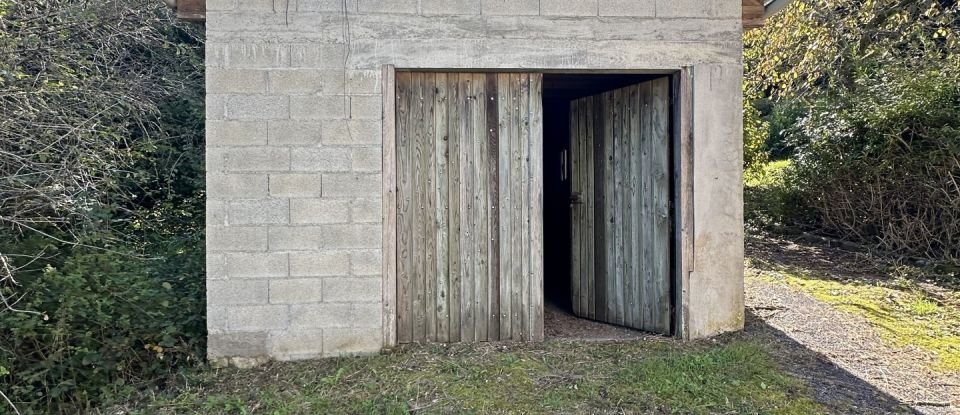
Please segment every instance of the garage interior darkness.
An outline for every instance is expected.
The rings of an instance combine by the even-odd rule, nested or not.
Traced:
[[[597,332],[595,328],[586,330],[564,327],[551,327],[551,324],[587,327],[586,321],[573,322],[581,317],[575,316],[571,298],[571,205],[570,157],[571,139],[571,101],[662,77],[665,75],[611,74],[545,74],[543,81],[543,95],[544,219],[544,300],[547,316],[544,327],[548,337],[554,336],[589,337]],[[598,326],[604,323],[594,322]],[[589,331],[584,334],[577,331]]]

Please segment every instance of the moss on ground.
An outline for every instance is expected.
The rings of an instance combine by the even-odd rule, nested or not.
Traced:
[[[761,278],[773,282],[782,282],[808,293],[819,300],[832,305],[843,311],[863,316],[876,328],[884,339],[897,346],[914,346],[937,356],[934,369],[949,372],[960,372],[960,312],[956,304],[943,304],[930,296],[911,281],[899,281],[895,283],[885,283],[875,282],[871,284],[853,280],[843,281],[819,278],[812,274],[793,270],[773,273],[765,272],[760,274]]]
[[[408,347],[377,356],[294,363],[276,363],[250,370],[228,369],[198,373],[190,378],[192,386],[171,395],[142,403],[133,413],[292,414],[332,413],[623,413],[727,413],[812,414],[826,411],[811,399],[806,384],[784,373],[773,361],[763,343],[735,336],[720,341],[685,344],[670,342],[590,343],[548,342],[538,345],[502,344]]]

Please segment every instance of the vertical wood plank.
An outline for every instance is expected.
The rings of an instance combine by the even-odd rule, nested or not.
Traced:
[[[510,95],[511,87],[509,74],[502,73],[497,75],[498,89],[498,95],[499,161],[500,180],[499,185],[499,204],[501,216],[500,231],[500,273],[501,277],[500,296],[500,333],[502,339],[512,339],[512,298],[511,298],[513,265],[512,258],[512,232],[514,219],[511,213],[512,187],[513,178],[511,170],[511,153],[513,137],[510,127],[513,114]]]
[[[616,323],[624,326],[626,309],[624,293],[627,288],[625,271],[624,244],[625,240],[624,236],[625,226],[623,207],[624,203],[624,163],[626,159],[624,154],[625,142],[623,123],[625,106],[623,88],[613,91],[614,99],[613,128],[614,132],[613,167],[614,176],[613,181],[613,193],[614,197],[613,212],[614,244],[615,248],[613,251],[616,270],[615,271],[617,283],[616,295],[617,307]]]
[[[394,347],[397,343],[397,270],[398,228],[397,182],[398,178],[397,153],[397,130],[396,119],[398,115],[396,108],[396,91],[395,68],[391,65],[383,65],[382,72],[382,145],[383,152],[382,171],[383,177],[382,218],[383,222],[382,241],[383,259],[382,263],[383,343],[384,347]]]
[[[614,206],[615,198],[613,184],[615,180],[615,174],[613,162],[614,140],[615,129],[613,119],[613,114],[616,110],[613,93],[605,93],[604,98],[604,110],[602,115],[604,119],[603,154],[603,161],[604,179],[602,183],[604,198],[604,212],[605,272],[601,277],[606,278],[607,288],[607,321],[617,322],[620,309],[617,300],[617,293],[620,287],[616,274],[616,262],[614,241],[616,236],[613,222]]]
[[[485,76],[481,74],[473,74],[472,87],[476,97],[475,101],[477,106],[472,123],[474,127],[475,159],[475,168],[476,204],[475,213],[477,219],[475,223],[476,245],[478,252],[478,259],[476,263],[476,310],[475,310],[477,341],[488,341],[488,332],[489,284],[490,280],[489,269],[489,254],[488,225],[489,219],[487,159],[488,155],[487,149]]]
[[[413,234],[413,206],[415,202],[412,198],[413,160],[412,156],[413,152],[412,117],[412,104],[410,100],[413,94],[412,87],[412,75],[408,72],[400,72],[396,77],[398,92],[397,113],[398,129],[397,146],[398,158],[397,173],[399,190],[397,223],[398,231],[398,297],[397,301],[398,309],[397,326],[399,343],[408,343],[413,341],[412,330],[412,276],[414,271]]]
[[[607,216],[605,211],[606,199],[604,184],[606,180],[604,142],[605,127],[604,122],[604,114],[606,110],[604,96],[597,95],[589,99],[592,103],[591,111],[588,116],[592,125],[589,144],[590,172],[593,176],[591,187],[593,202],[588,225],[593,238],[590,250],[593,261],[590,270],[596,282],[596,319],[603,321],[609,321],[609,311],[608,302],[610,287],[607,281],[606,229],[605,225]]]
[[[633,87],[622,88],[622,114],[619,121],[622,132],[622,146],[619,154],[621,158],[620,173],[622,182],[619,192],[621,196],[621,212],[620,226],[622,230],[623,250],[623,265],[624,279],[623,295],[624,301],[624,325],[633,327],[633,310],[636,306],[636,301],[632,293],[637,284],[633,269],[633,260],[635,256],[633,250],[632,228],[633,224],[631,219],[632,203],[631,195],[633,155],[632,151],[634,140],[630,127],[633,107],[630,100]]]
[[[512,254],[511,291],[511,324],[512,328],[511,339],[515,341],[522,340],[523,330],[521,318],[522,314],[522,303],[521,299],[523,278],[523,258],[522,241],[525,237],[522,232],[523,227],[522,202],[525,196],[522,190],[522,183],[524,175],[522,159],[523,155],[524,137],[520,134],[522,122],[519,111],[520,101],[519,94],[521,88],[519,74],[511,74],[510,108],[514,114],[511,120],[511,135],[512,139],[511,148],[512,189],[511,214],[514,218],[511,240]]]
[[[652,90],[649,83],[643,83],[641,87],[641,126],[642,130],[641,139],[641,219],[642,226],[641,241],[642,278],[643,290],[642,308],[644,327],[651,328],[654,321],[654,300],[656,296],[656,289],[653,272],[654,256],[652,241],[654,237],[653,227],[654,219],[654,213],[652,204],[653,174],[653,163],[651,162],[653,141],[653,131],[651,111]]]
[[[670,236],[669,189],[669,161],[668,157],[669,141],[669,81],[667,77],[651,81],[652,95],[651,103],[652,129],[652,154],[651,158],[653,174],[652,202],[654,219],[653,226],[654,237],[651,242],[653,254],[653,262],[656,295],[654,299],[655,319],[652,325],[655,331],[663,333],[670,331],[670,290],[669,253]]]
[[[581,245],[585,242],[581,241],[580,230],[582,218],[580,205],[571,200],[570,211],[570,222],[571,244],[570,253],[571,257],[570,266],[570,272],[571,302],[574,314],[584,316],[584,311],[581,306],[580,295],[581,280],[583,277],[581,267]],[[571,196],[576,197],[585,193],[582,184],[582,175],[579,169],[581,161],[580,156],[581,138],[579,132],[579,123],[581,115],[583,99],[571,101],[569,110],[570,116],[570,146],[569,155]]]
[[[530,160],[531,171],[530,184],[531,206],[531,224],[530,233],[531,247],[530,251],[531,271],[531,294],[529,315],[531,320],[528,324],[531,328],[530,341],[542,341],[544,337],[543,330],[543,311],[544,307],[543,280],[543,187],[543,133],[542,100],[542,74],[529,74],[530,84],[529,88],[530,94],[529,106],[531,155]]]
[[[461,342],[476,342],[475,319],[475,269],[474,262],[476,254],[476,247],[474,243],[474,224],[476,213],[474,209],[475,192],[474,185],[474,154],[473,119],[476,108],[471,74],[461,73],[459,77],[462,109],[460,113],[459,128],[461,133],[460,152],[461,192],[461,287],[462,291],[461,300]]]
[[[693,164],[694,148],[694,124],[693,115],[694,111],[693,92],[694,72],[693,67],[684,67],[681,71],[679,83],[679,93],[680,120],[679,127],[679,196],[679,221],[680,237],[679,292],[680,302],[676,305],[680,307],[679,320],[679,333],[685,340],[690,338],[688,323],[689,315],[689,291],[690,276],[693,271],[694,258],[694,214],[695,202],[693,198],[694,190],[693,176],[694,168]]]
[[[461,341],[461,243],[461,217],[460,213],[461,201],[461,178],[460,143],[462,139],[460,129],[461,92],[459,86],[459,75],[451,72],[447,77],[448,109],[447,113],[448,143],[448,181],[449,203],[449,259],[450,283],[448,291],[449,295],[449,342],[457,342]]]
[[[530,192],[531,173],[530,160],[531,145],[530,134],[530,115],[529,111],[530,105],[529,74],[521,74],[517,77],[520,85],[518,110],[520,114],[521,160],[521,203],[521,255],[522,261],[520,303],[521,310],[520,315],[520,324],[522,328],[521,340],[529,340],[530,330],[529,324],[530,318],[530,305],[531,259],[530,252],[531,222],[530,203],[532,198]]]
[[[489,300],[489,308],[487,312],[488,323],[488,337],[490,341],[500,341],[500,228],[499,183],[500,179],[499,146],[499,99],[497,89],[497,75],[489,72],[485,77],[485,92],[487,105],[486,112],[486,125],[488,152],[487,168],[488,178],[488,192],[489,196],[488,207],[489,228],[488,233],[488,249],[490,260],[489,278],[491,282],[488,290]]]
[[[641,235],[640,177],[641,161],[641,141],[640,86],[631,86],[628,104],[630,138],[631,136],[630,155],[630,187],[629,191],[630,209],[629,217],[630,223],[630,240],[631,244],[630,255],[630,277],[633,283],[629,293],[631,299],[630,314],[630,327],[643,327],[641,307],[642,299],[642,286]]]
[[[425,316],[424,320],[425,328],[424,332],[425,342],[437,342],[437,280],[437,227],[436,210],[437,154],[436,149],[437,131],[435,127],[436,117],[436,73],[424,73],[422,88],[423,94],[424,113],[422,119],[424,134],[423,150],[424,170],[424,181],[421,187],[424,199],[424,209],[421,213],[424,221],[423,236],[425,241],[424,250],[424,308]]]
[[[435,102],[434,106],[435,116],[434,126],[436,171],[436,180],[434,184],[436,205],[435,211],[436,225],[436,294],[435,301],[437,313],[436,318],[436,333],[435,340],[439,342],[449,342],[449,246],[448,236],[449,232],[448,171],[448,156],[449,130],[447,124],[449,103],[447,93],[447,73],[437,73],[435,81]]]
[[[580,227],[581,239],[584,243],[580,245],[581,265],[580,273],[583,279],[582,290],[582,300],[586,318],[595,319],[597,315],[597,278],[593,270],[593,256],[594,246],[591,242],[595,225],[591,219],[593,213],[590,203],[590,195],[595,184],[593,180],[593,161],[591,157],[592,143],[593,139],[591,125],[595,109],[593,100],[585,97],[579,121],[579,135],[581,142],[579,159],[581,159],[580,169],[583,180],[583,191],[580,198],[582,202],[579,206],[582,213]]]

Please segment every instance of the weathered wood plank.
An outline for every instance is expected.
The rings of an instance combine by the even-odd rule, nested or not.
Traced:
[[[501,215],[500,232],[500,276],[501,281],[500,292],[500,333],[502,339],[512,339],[512,314],[511,310],[512,302],[511,292],[512,288],[512,233],[513,219],[511,207],[511,193],[513,178],[511,170],[511,152],[513,136],[510,127],[513,114],[510,96],[511,87],[510,74],[502,73],[497,75],[498,93],[499,164],[498,166],[500,178],[499,187],[499,206]]]
[[[642,308],[644,327],[650,329],[654,320],[654,306],[653,302],[656,297],[656,289],[653,272],[654,256],[652,242],[654,235],[653,229],[654,217],[652,198],[653,182],[652,177],[654,172],[652,160],[653,130],[652,123],[653,119],[651,111],[652,103],[652,91],[649,83],[644,83],[641,87],[641,120],[642,125],[641,160],[641,221],[642,225],[641,242],[641,256],[643,264],[642,273],[643,291]]]
[[[589,249],[592,260],[589,270],[596,282],[595,292],[596,313],[595,318],[602,321],[608,321],[609,315],[607,304],[610,290],[606,277],[606,230],[604,225],[607,217],[605,210],[606,198],[604,192],[604,183],[606,179],[604,167],[605,154],[603,150],[605,129],[603,121],[603,114],[605,110],[605,101],[601,94],[588,99],[592,104],[588,117],[592,125],[590,129],[588,156],[589,170],[594,179],[591,184],[591,191],[593,201],[588,219],[588,228],[592,236],[591,245]]]
[[[616,269],[617,290],[616,291],[617,311],[616,324],[625,325],[626,306],[624,293],[627,288],[625,271],[625,241],[626,225],[624,213],[624,186],[625,174],[624,165],[629,153],[624,151],[627,147],[623,120],[626,116],[625,112],[626,108],[623,88],[613,91],[615,107],[613,114],[614,143],[613,160],[614,181],[613,186],[614,203],[613,207],[614,247],[613,252]]]
[[[523,274],[523,259],[522,241],[526,238],[522,232],[523,224],[522,202],[525,196],[522,190],[522,183],[525,176],[522,159],[525,140],[520,132],[522,122],[520,109],[520,83],[519,74],[510,74],[510,107],[514,114],[512,118],[510,127],[512,140],[511,147],[511,168],[512,184],[511,215],[514,219],[511,237],[512,258],[511,285],[511,329],[511,340],[520,341],[523,335],[522,314],[522,285],[524,281]]]
[[[694,139],[693,108],[693,92],[694,72],[692,67],[684,67],[681,71],[678,90],[679,110],[678,164],[679,176],[678,201],[679,211],[678,216],[679,240],[679,279],[678,283],[679,301],[677,305],[680,309],[678,327],[678,334],[685,339],[689,339],[689,291],[690,276],[693,270],[694,257],[693,244],[694,226],[693,147]]]
[[[640,86],[631,86],[630,91],[630,97],[628,101],[629,127],[631,140],[630,151],[630,181],[629,191],[630,211],[628,216],[630,221],[630,278],[632,285],[628,291],[630,298],[630,316],[628,325],[632,327],[643,327],[641,308],[642,295],[641,297],[642,283],[641,238],[640,199],[641,143]]]
[[[764,0],[742,0],[742,19],[744,30],[748,30],[765,26],[765,16],[766,12],[764,2]]]
[[[489,269],[489,245],[488,230],[489,217],[487,160],[488,156],[487,145],[485,76],[481,74],[473,74],[472,88],[475,92],[477,109],[474,115],[473,125],[474,127],[475,159],[476,210],[475,230],[476,234],[476,244],[478,251],[476,290],[476,332],[478,341],[488,341],[488,321],[490,276]]]
[[[490,259],[489,270],[490,285],[488,293],[490,300],[487,314],[488,320],[488,337],[490,341],[499,341],[501,337],[500,332],[500,222],[499,190],[500,176],[499,147],[499,103],[497,79],[497,75],[489,72],[485,75],[486,115],[486,124],[488,155],[487,165],[488,181],[488,215],[489,220],[488,239],[488,250]]]
[[[422,88],[424,111],[422,120],[424,133],[423,153],[424,167],[423,182],[420,187],[425,201],[422,213],[424,222],[424,297],[425,327],[424,342],[437,342],[437,291],[438,271],[436,255],[437,251],[436,188],[437,176],[436,178],[437,154],[436,148],[437,132],[435,127],[436,117],[436,73],[424,73]]]
[[[475,194],[474,181],[474,157],[473,120],[476,109],[474,92],[472,88],[472,76],[462,72],[459,76],[459,88],[462,95],[460,101],[462,108],[460,112],[459,127],[461,139],[460,143],[461,209],[461,291],[461,341],[468,342],[476,342],[475,317],[476,304],[475,299],[475,288],[476,272],[474,264],[476,253],[476,247],[474,241],[474,224],[476,213],[474,207]]]
[[[407,72],[399,72],[396,77],[398,91],[397,114],[398,129],[397,146],[398,157],[397,172],[399,193],[397,222],[398,260],[397,280],[398,288],[398,314],[397,319],[398,343],[408,343],[412,341],[412,320],[413,315],[411,286],[413,273],[413,217],[412,182],[413,178],[412,153],[412,109],[410,99],[412,95],[412,75]]]
[[[435,78],[435,99],[434,104],[435,118],[434,127],[436,171],[436,180],[434,184],[436,205],[435,211],[436,225],[436,293],[435,302],[437,311],[435,340],[439,342],[449,342],[449,244],[448,238],[449,230],[448,219],[449,215],[448,186],[448,155],[449,133],[447,124],[449,103],[447,93],[447,73],[436,73]]]
[[[521,162],[522,175],[520,180],[522,197],[521,202],[521,247],[522,269],[520,278],[521,282],[520,304],[521,308],[520,317],[520,322],[522,329],[521,340],[529,340],[530,330],[529,322],[531,318],[530,313],[531,294],[530,290],[532,261],[530,249],[531,227],[531,203],[530,184],[531,178],[530,155],[531,151],[530,108],[529,74],[520,74],[517,79],[520,85],[519,96],[519,105],[517,109],[520,114]]]
[[[670,331],[670,260],[670,246],[669,177],[669,78],[662,78],[651,81],[652,97],[651,101],[652,133],[652,150],[653,176],[652,203],[654,219],[652,224],[654,236],[651,242],[654,259],[653,270],[656,294],[654,301],[654,321],[651,326],[656,332],[665,333]]]
[[[581,268],[581,246],[583,242],[580,235],[581,224],[583,220],[581,212],[581,205],[575,200],[585,192],[582,186],[583,176],[580,170],[581,159],[580,150],[582,140],[579,131],[579,123],[584,99],[571,101],[569,111],[570,115],[569,126],[571,137],[570,141],[569,162],[571,194],[572,198],[570,208],[571,257],[570,264],[571,281],[570,285],[571,291],[571,302],[574,314],[584,316],[584,310],[581,304],[581,280],[583,276]]]
[[[429,146],[432,147],[432,139],[428,139],[428,132],[425,120],[428,109],[425,100],[425,73],[413,73],[414,85],[413,105],[415,109],[412,126],[414,131],[414,152],[415,162],[413,186],[412,190],[416,201],[414,219],[414,241],[413,248],[415,267],[412,289],[414,314],[413,321],[413,342],[424,342],[426,338],[427,301],[426,296],[427,288],[426,284],[427,266],[427,226],[428,219],[423,213],[427,208],[427,175],[430,168],[428,161]],[[429,131],[431,138],[433,131]]]
[[[459,86],[459,74],[452,73],[447,75],[448,113],[447,125],[449,137],[448,146],[448,177],[449,207],[449,268],[450,272],[449,299],[449,342],[459,342],[461,338],[461,243],[461,217],[460,213],[461,201],[461,159],[460,144],[462,140],[460,129],[461,92]]]
[[[383,342],[384,347],[394,347],[397,342],[397,282],[398,216],[397,193],[398,181],[397,150],[397,127],[396,123],[397,113],[395,68],[391,65],[384,65],[382,69],[382,142],[383,156],[382,167],[383,181],[382,214],[383,225],[382,238],[383,258],[382,262]]]
[[[620,286],[616,276],[616,263],[615,250],[616,232],[614,225],[614,205],[615,201],[613,184],[615,180],[615,174],[613,162],[614,154],[614,139],[615,131],[613,119],[613,112],[617,110],[613,94],[607,93],[604,96],[604,109],[602,113],[604,126],[603,145],[603,161],[604,179],[602,183],[604,198],[604,239],[605,273],[600,275],[607,280],[607,321],[614,322],[619,321],[620,308],[617,297]]]
[[[580,170],[583,178],[582,182],[583,190],[580,196],[581,203],[579,207],[583,218],[580,226],[581,240],[580,252],[582,257],[581,263],[582,287],[583,291],[581,295],[586,318],[595,319],[597,315],[597,278],[593,269],[593,259],[594,247],[592,243],[595,224],[591,219],[593,215],[593,209],[590,203],[591,195],[596,184],[592,179],[593,175],[592,144],[594,138],[592,134],[591,124],[593,123],[594,103],[590,98],[584,98],[579,121],[579,133],[581,142],[579,159],[581,159]]]
[[[543,138],[542,93],[542,74],[529,74],[530,106],[530,141],[531,145],[530,160],[531,169],[530,180],[531,210],[531,226],[530,231],[531,249],[530,253],[531,267],[531,279],[530,319],[529,324],[531,333],[528,340],[535,341],[542,341],[544,337],[543,320],[544,299],[543,288],[543,196],[544,191],[543,174]]]

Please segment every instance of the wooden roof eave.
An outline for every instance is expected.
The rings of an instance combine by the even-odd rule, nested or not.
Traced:
[[[167,5],[176,11],[177,18],[188,21],[195,22],[204,22],[206,9],[205,6],[206,0],[163,0]]]

